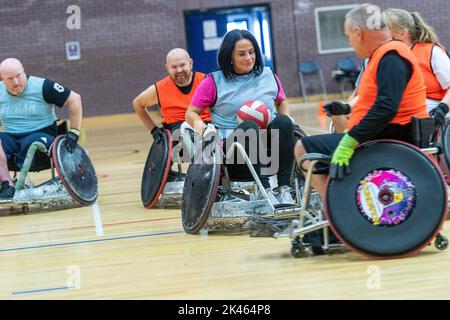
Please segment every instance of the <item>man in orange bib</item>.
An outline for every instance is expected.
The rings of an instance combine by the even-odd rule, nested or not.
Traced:
[[[168,129],[172,132],[180,127],[185,120],[185,114],[187,109],[191,102],[192,97],[196,89],[205,76],[203,73],[193,71],[193,61],[186,50],[179,48],[175,48],[168,53],[166,57],[166,68],[168,75],[163,79],[158,81],[145,90],[134,99],[133,104],[134,109],[144,124],[150,131],[154,137],[162,128],[157,126],[145,108],[159,104],[162,117],[162,127]],[[209,110],[201,114],[203,121],[211,121]]]
[[[351,45],[361,59],[371,58],[361,79],[358,89],[359,99],[352,109],[345,134],[330,134],[304,137],[297,143],[295,151],[296,159],[300,159],[306,153],[319,153],[333,155],[329,172],[330,178],[340,178],[349,171],[349,163],[357,145],[370,140],[379,139],[394,139],[412,143],[411,125],[412,117],[423,118],[429,118],[426,108],[426,91],[423,76],[417,61],[406,44],[400,41],[393,41],[380,10],[376,5],[364,4],[356,7],[348,12],[345,21],[345,32]],[[311,184],[324,198],[327,168],[317,167],[317,174],[313,175]]]
[[[179,48],[175,48],[168,53],[166,57],[166,68],[168,75],[149,87],[136,97],[133,102],[133,107],[137,114],[154,138],[158,136],[162,130],[167,129],[172,133],[180,128],[185,119],[186,111],[190,104],[195,91],[205,76],[203,73],[193,71],[193,61],[186,50]],[[146,108],[158,104],[162,115],[162,127],[157,126]],[[206,109],[201,115],[202,119],[206,122],[211,122],[210,112]],[[169,171],[169,180],[178,179],[175,172]],[[174,146],[177,142],[178,141],[174,141]]]

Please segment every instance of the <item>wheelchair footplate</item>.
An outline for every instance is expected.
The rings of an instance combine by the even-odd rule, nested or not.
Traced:
[[[155,205],[154,204],[154,208],[181,208],[182,198],[183,193],[184,181],[174,181],[172,182],[165,182],[164,188]]]
[[[266,199],[250,200],[244,200],[242,195],[237,197],[237,194],[233,200],[231,195],[227,194],[228,198],[223,198],[224,201],[218,201],[213,204],[207,226],[208,230],[221,231],[244,231],[249,230],[251,223],[250,221],[259,217],[270,217],[275,218],[279,216],[293,216],[300,210],[300,206],[294,205],[284,206],[280,207],[276,206],[274,211],[272,204]]]
[[[40,185],[32,187],[26,187],[23,189],[16,191],[13,201],[15,205],[24,207],[24,205],[30,206],[35,205],[42,209],[46,209],[70,206],[77,206],[78,202],[73,199],[63,185],[58,177],[56,177]]]
[[[41,209],[68,208],[78,206],[78,202],[74,200],[60,181],[59,177],[54,178],[37,186],[27,186],[15,192],[13,199],[0,201],[0,207],[13,209],[16,208],[22,208],[22,212],[28,212],[32,208]]]

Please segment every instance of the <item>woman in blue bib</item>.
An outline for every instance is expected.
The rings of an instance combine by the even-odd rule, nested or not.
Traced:
[[[208,133],[207,126],[199,116],[206,107],[210,109],[213,124],[223,142],[223,151],[227,151],[233,141],[241,142],[250,158],[255,169],[273,204],[294,204],[291,194],[291,178],[293,170],[294,160],[293,152],[295,143],[293,130],[294,125],[289,115],[289,107],[279,79],[270,68],[265,67],[259,46],[254,36],[246,30],[232,30],[226,34],[219,49],[218,56],[218,62],[220,69],[207,75],[197,89],[186,114],[186,120],[198,133],[204,136]],[[237,111],[242,105],[251,100],[261,101],[269,107],[272,118],[265,135],[255,122],[248,120],[238,123],[237,118]],[[272,173],[277,175],[278,187],[272,191],[268,177],[264,169],[268,168],[265,157],[269,156],[271,160],[270,167],[276,169]],[[233,177],[248,173],[248,169],[245,164],[230,163],[227,158],[227,166]],[[252,136],[257,138],[256,148],[252,141],[239,138],[244,136]],[[266,135],[268,139],[260,139]]]

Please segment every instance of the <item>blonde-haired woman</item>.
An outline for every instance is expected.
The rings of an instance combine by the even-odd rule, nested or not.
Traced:
[[[402,41],[411,47],[412,52],[419,62],[425,81],[427,96],[427,109],[431,115],[435,120],[436,125],[441,125],[444,121],[445,115],[449,112],[450,98],[450,91],[448,90],[450,86],[450,60],[445,47],[440,44],[437,36],[433,28],[427,24],[417,12],[409,12],[405,10],[392,8],[384,11],[385,19],[394,39]]]

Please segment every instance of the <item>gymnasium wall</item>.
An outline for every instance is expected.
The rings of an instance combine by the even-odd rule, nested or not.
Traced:
[[[0,5],[0,59],[15,57],[22,61],[27,73],[52,79],[66,85],[82,95],[85,116],[125,113],[132,112],[131,102],[134,97],[151,84],[165,76],[164,62],[166,52],[175,47],[186,47],[183,11],[188,10],[267,3],[263,0],[163,0],[103,1],[81,0],[75,1],[55,0],[1,0]],[[331,74],[338,59],[350,53],[318,55],[314,15],[314,7],[353,4],[346,0],[271,0],[272,32],[277,72],[282,80],[287,96],[301,96],[297,68],[298,61],[313,58],[322,64],[329,91],[338,91]],[[450,14],[448,0],[394,0],[390,1],[372,1],[383,8],[398,7],[421,12],[425,19],[436,28],[443,44],[450,47],[450,40],[446,19]],[[78,5],[81,10],[80,29],[70,30],[66,24],[69,17],[65,10],[71,5]],[[75,61],[66,60],[65,45],[67,41],[80,41],[82,59]]]

